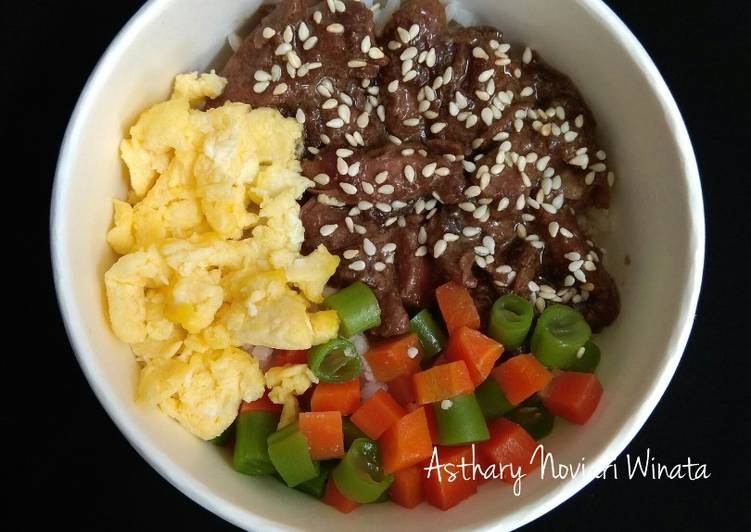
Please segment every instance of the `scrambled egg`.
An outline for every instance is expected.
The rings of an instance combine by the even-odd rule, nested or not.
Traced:
[[[265,385],[270,389],[269,398],[273,403],[284,405],[293,395],[302,395],[306,391],[314,384],[318,383],[318,379],[309,368],[307,364],[289,364],[282,367],[274,367],[269,369],[265,375]]]
[[[128,201],[114,200],[113,225],[106,238],[120,259],[104,274],[110,321],[115,334],[129,345],[143,367],[138,396],[156,405],[202,439],[214,438],[232,423],[241,400],[250,401],[261,396],[265,386],[271,387],[274,401],[287,406],[288,413],[296,411],[290,401],[316,381],[313,375],[293,366],[264,377],[255,358],[236,347],[251,344],[280,349],[305,349],[337,336],[339,321],[334,311],[316,311],[314,304],[322,302],[324,287],[340,261],[322,246],[306,257],[300,253],[304,232],[297,200],[312,183],[300,174],[301,125],[271,109],[252,109],[246,104],[228,103],[216,109],[200,110],[206,99],[220,95],[227,81],[213,73],[177,75],[171,98],[144,111],[121,144],[121,155],[128,168],[131,188]]]

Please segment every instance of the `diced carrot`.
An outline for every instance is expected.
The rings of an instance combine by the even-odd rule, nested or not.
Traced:
[[[288,364],[296,365],[297,364],[307,364],[309,350],[275,350],[270,360],[269,368],[276,367],[281,367]]]
[[[431,457],[433,447],[424,406],[404,416],[390,427],[381,437],[378,441],[385,473],[389,474],[417,464]]]
[[[405,410],[394,400],[392,396],[382,389],[379,389],[351,415],[350,420],[370,438],[376,440],[388,429],[395,423],[405,415]]]
[[[239,413],[258,411],[265,411],[275,413],[281,413],[282,409],[282,405],[272,403],[268,396],[268,391],[266,391],[262,397],[257,400],[250,402],[242,402],[239,409]]]
[[[418,404],[427,404],[450,398],[460,394],[467,393],[473,390],[474,386],[469,374],[466,363],[462,360],[436,366],[413,375],[413,379],[415,394]]]
[[[439,443],[437,424],[434,411],[432,407],[423,408],[425,411],[431,438],[433,445],[438,445]]]
[[[538,456],[533,464],[532,459],[538,444],[522,427],[504,418],[499,418],[488,425],[490,439],[477,445],[477,450],[484,468],[490,464],[495,465],[495,474],[499,474],[498,468],[501,467],[500,474],[503,481],[512,484],[516,481],[514,475],[519,471],[525,475],[539,466]]]
[[[506,361],[493,370],[493,375],[507,399],[513,404],[518,404],[544,388],[552,378],[552,374],[531,354],[522,354],[514,357]]]
[[[341,412],[335,411],[329,412],[301,412],[298,417],[298,426],[307,439],[312,460],[321,460],[339,458],[345,455]]]
[[[603,389],[597,377],[593,373],[562,372],[555,375],[549,384],[540,394],[544,406],[553,414],[574,423],[583,424],[589,419],[595,410],[603,393]]]
[[[411,405],[415,403],[415,397],[412,375],[405,375],[391,380],[388,384],[388,391],[400,405],[407,409],[409,409]]]
[[[322,502],[333,507],[334,508],[343,513],[349,513],[359,506],[359,503],[355,502],[341,494],[337,487],[332,477],[330,476],[327,482]]]
[[[485,381],[503,352],[503,346],[499,343],[476,330],[466,327],[462,327],[451,335],[444,352],[447,359],[451,361],[463,360],[467,365],[471,379],[476,386]]]
[[[415,465],[401,470],[394,473],[394,480],[389,490],[390,499],[403,507],[411,509],[418,505],[423,499],[422,478],[426,472],[419,466]]]
[[[360,386],[359,377],[350,381],[342,383],[328,383],[322,382],[315,386],[310,403],[312,411],[338,411],[344,416],[350,415],[360,406]]]
[[[443,467],[440,472],[433,470],[423,472],[423,487],[426,499],[432,505],[442,510],[446,510],[458,504],[476,493],[478,484],[472,474],[463,475],[460,466],[462,460],[467,464],[472,462],[472,446],[460,446],[458,447],[439,447],[437,453],[438,462]],[[450,474],[456,475],[452,480]],[[431,462],[431,466],[436,465]]]
[[[370,348],[365,356],[377,380],[381,382],[387,383],[398,377],[409,375],[418,370],[423,354],[422,346],[417,335],[412,333],[381,342]]]
[[[474,329],[479,329],[480,325],[480,317],[471,295],[465,287],[457,282],[451,281],[441,286],[436,289],[436,297],[441,313],[450,336],[460,328],[464,326]]]

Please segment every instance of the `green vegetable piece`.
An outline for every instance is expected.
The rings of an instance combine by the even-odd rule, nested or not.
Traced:
[[[508,400],[493,376],[492,375],[478,386],[475,391],[476,397],[486,421],[492,421],[501,417],[508,412],[514,409],[515,405],[511,404]]]
[[[438,433],[438,440],[441,445],[459,445],[487,440],[490,436],[482,410],[474,393],[470,393],[459,395],[440,402],[433,403]]]
[[[367,438],[367,435],[361,430],[351,421],[349,417],[343,417],[342,422],[344,437],[344,441],[345,449],[349,449],[352,444],[356,439],[363,438]]]
[[[354,345],[350,342],[342,338],[337,338],[312,348],[308,355],[308,365],[313,372],[322,382],[337,383],[350,381],[360,374],[362,367],[362,361]]]
[[[249,475],[267,475],[274,472],[274,468],[269,457],[267,439],[269,435],[276,431],[279,417],[271,412],[258,411],[240,413],[236,423],[236,434],[233,461],[233,468],[239,472]]]
[[[555,417],[543,407],[541,405],[537,406],[531,406],[523,405],[506,414],[505,417],[511,421],[521,426],[536,440],[540,440],[552,432]]]
[[[340,331],[343,337],[350,337],[354,335],[376,327],[381,324],[381,311],[377,300],[371,289],[363,283],[359,281],[327,297],[324,302],[325,306],[336,311],[340,320]]]
[[[514,350],[523,345],[527,337],[533,321],[533,307],[529,301],[515,294],[507,294],[498,299],[492,307],[490,317],[488,330],[489,336],[502,344],[507,351]]]
[[[298,484],[295,489],[317,498],[322,498],[325,490],[325,486],[331,472],[338,462],[335,460],[328,460],[320,462],[320,474],[316,477]]]
[[[424,355],[422,363],[431,361],[444,347],[447,341],[446,335],[438,324],[429,310],[423,309],[410,320],[410,331],[416,333],[423,347]]]
[[[232,424],[219,435],[208,441],[217,446],[224,447],[234,438],[235,434],[237,419]]]
[[[572,365],[576,359],[576,354],[579,348],[585,345],[591,335],[591,328],[579,312],[568,306],[558,304],[547,307],[539,317],[531,339],[531,351],[546,366],[557,369],[563,369]]]
[[[601,350],[596,344],[589,340],[584,346],[585,351],[581,356],[577,355],[576,359],[569,369],[570,371],[586,373],[593,373],[599,364],[601,357]]]
[[[377,444],[371,440],[364,438],[359,438],[353,442],[345,456],[332,472],[332,476],[339,491],[346,497],[359,503],[369,503],[377,501],[390,486],[394,479],[393,475],[385,475],[383,469]]]
[[[311,459],[307,440],[295,422],[271,434],[268,438],[268,454],[274,467],[288,486],[294,487],[301,483],[314,478],[320,474],[319,462]]]

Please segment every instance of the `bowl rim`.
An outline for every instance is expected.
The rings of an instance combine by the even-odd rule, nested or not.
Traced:
[[[92,98],[140,30],[158,16],[162,7],[173,0],[148,0],[130,19],[109,45],[89,77],[76,104],[65,132],[55,173],[51,198],[50,221],[50,242],[54,282],[59,306],[67,334],[76,357],[89,384],[110,418],[140,456],[173,486],[206,509],[240,528],[267,529],[292,529],[287,524],[255,514],[243,507],[231,503],[214,493],[204,484],[186,473],[149,441],[135,421],[118,409],[114,396],[97,373],[93,361],[93,350],[78,314],[69,280],[72,274],[62,266],[67,263],[68,250],[64,246],[62,219],[66,196],[66,186],[71,176],[70,167],[75,156],[75,140],[83,126],[83,119],[90,111]],[[705,253],[705,221],[703,199],[697,162],[688,132],[675,100],[656,66],[640,42],[620,18],[601,0],[573,0],[604,26],[643,74],[660,105],[679,151],[683,176],[686,183],[690,223],[687,237],[693,258],[683,296],[687,306],[674,327],[670,340],[672,348],[649,392],[639,406],[588,466],[597,473],[619,456],[645,423],[664,393],[678,366],[688,341],[696,312],[701,287]],[[545,514],[581,490],[593,479],[595,475],[587,475],[564,481],[549,497],[522,505],[502,518],[483,527],[489,530],[516,528],[528,523]]]

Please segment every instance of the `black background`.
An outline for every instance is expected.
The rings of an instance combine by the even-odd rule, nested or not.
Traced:
[[[751,92],[742,77],[749,66],[751,9],[747,0],[694,2],[607,0],[649,51],[675,95],[693,140],[701,169],[708,227],[705,277],[698,315],[688,348],[670,387],[653,414],[627,450],[632,456],[645,454],[647,448],[665,464],[685,463],[687,457],[709,465],[710,480],[596,480],[566,503],[528,526],[526,530],[634,530],[741,530],[751,525],[748,496],[750,492],[748,389],[749,353],[747,338],[748,265],[741,251],[751,243],[748,232],[751,168],[747,165]],[[25,343],[3,354],[3,373],[22,386],[24,400],[5,404],[3,435],[23,444],[10,459],[19,470],[23,493],[39,511],[23,514],[29,526],[47,524],[84,530],[177,529],[223,530],[232,528],[179,493],[142,460],[115,428],[89,389],[71,351],[60,320],[51,278],[48,249],[48,204],[56,159],[63,132],[80,90],[106,46],[141,4],[138,0],[72,2],[54,1],[3,3],[3,49],[6,60],[1,89],[7,106],[2,124],[4,181],[20,188],[17,196],[3,203],[37,207],[13,219],[13,255],[23,268],[30,256],[39,272],[30,287],[40,292],[35,297],[26,290],[6,308],[18,308],[22,326],[33,327]],[[21,438],[15,417],[31,418],[34,427]],[[10,369],[11,359],[34,364],[20,373]],[[18,272],[10,281],[25,279]]]

